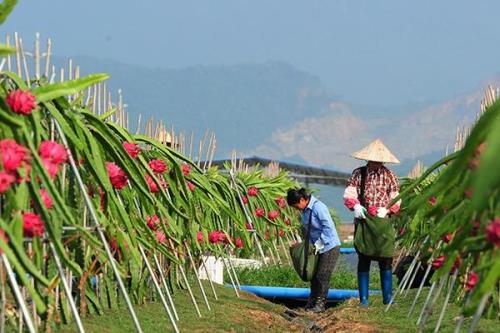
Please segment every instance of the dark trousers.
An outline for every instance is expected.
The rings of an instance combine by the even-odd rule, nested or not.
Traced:
[[[379,266],[380,271],[388,270],[392,270],[392,257],[388,258],[382,257],[375,257],[367,256],[359,252],[358,253],[358,264],[357,269],[358,273],[365,272],[369,272],[370,270],[371,261],[377,261]]]
[[[340,250],[340,246],[337,246],[324,253],[319,254],[318,265],[316,273],[311,281],[311,288],[310,299],[322,297],[326,298],[329,288],[330,283],[330,279],[337,262],[339,256]]]

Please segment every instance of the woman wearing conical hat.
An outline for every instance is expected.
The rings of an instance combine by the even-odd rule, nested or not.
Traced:
[[[364,148],[350,155],[354,158],[367,161],[365,166],[355,169],[348,181],[344,194],[344,203],[347,208],[354,212],[355,234],[355,246],[358,257],[358,264],[357,271],[360,302],[362,306],[368,306],[369,278],[370,265],[372,260],[377,261],[380,269],[381,284],[384,304],[390,303],[392,295],[392,257],[394,249],[394,230],[388,218],[392,215],[398,213],[400,208],[400,201],[388,208],[388,204],[399,194],[399,186],[397,176],[383,164],[400,162],[378,138]]]

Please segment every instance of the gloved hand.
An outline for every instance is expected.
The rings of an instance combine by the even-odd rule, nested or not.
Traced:
[[[366,215],[367,211],[366,208],[365,208],[359,204],[356,204],[354,207],[354,217],[358,219],[366,219]]]
[[[385,207],[381,207],[377,209],[377,217],[381,218],[385,218],[387,215],[389,211],[389,209],[388,211]]]
[[[322,240],[320,239],[319,239],[314,243],[315,249],[315,254],[318,254],[320,250],[322,250],[324,248],[324,244]]]

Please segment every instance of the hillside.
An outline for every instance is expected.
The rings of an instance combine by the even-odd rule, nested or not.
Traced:
[[[418,159],[431,162],[435,156],[441,156],[447,145],[452,145],[456,128],[469,124],[475,119],[485,82],[479,84],[477,90],[439,102],[397,106],[380,106],[360,105],[353,101],[342,101],[317,77],[282,62],[274,62],[220,66],[198,66],[181,69],[150,68],[123,64],[113,61],[78,56],[75,60],[85,73],[96,72],[109,72],[113,78],[108,82],[112,90],[123,89],[128,111],[135,120],[141,112],[143,119],[152,116],[189,133],[194,132],[200,139],[207,128],[216,131],[218,142],[216,158],[226,158],[233,149],[247,156],[256,155],[269,158],[300,161],[309,164],[348,171],[360,164],[349,157],[350,153],[359,149],[376,137],[381,137],[404,164],[396,169],[401,175],[405,174]],[[68,61],[58,57],[55,62],[60,65]],[[498,82],[499,78],[493,78],[490,82]]]
[[[123,89],[129,112],[135,117],[140,113],[145,117],[153,116],[157,119],[162,119],[169,125],[173,125],[178,129],[202,135],[207,128],[215,131],[218,137],[219,153],[224,154],[235,148],[239,150],[251,149],[278,126],[289,126],[296,122],[309,117],[319,116],[322,106],[332,97],[318,78],[300,71],[285,63],[277,62],[228,66],[201,66],[182,69],[158,69],[121,64],[113,61],[79,57],[75,59],[85,73],[98,72],[109,72],[112,78],[109,83],[112,90]],[[58,59],[58,63],[64,63],[64,59]]]

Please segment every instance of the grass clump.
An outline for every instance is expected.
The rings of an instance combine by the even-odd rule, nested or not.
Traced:
[[[311,283],[302,281],[298,275],[292,267],[288,265],[270,265],[258,268],[254,267],[236,267],[236,273],[241,284],[246,285],[270,286],[279,287],[309,288]],[[356,273],[349,269],[343,259],[339,257],[339,262],[331,277],[330,284],[330,289],[357,289],[357,278]],[[370,289],[380,289],[380,279],[378,270],[372,270],[370,277]],[[224,279],[230,281],[229,276]]]

